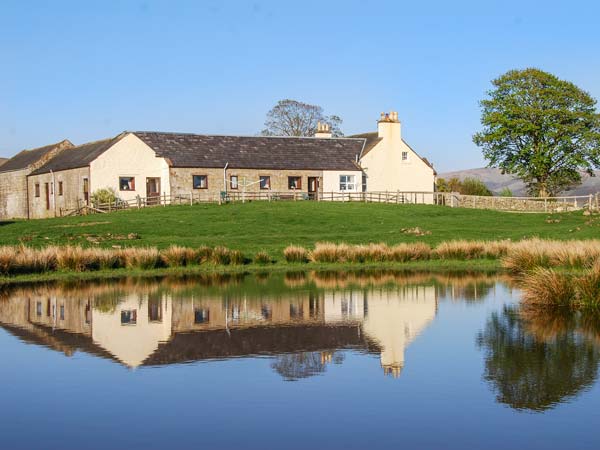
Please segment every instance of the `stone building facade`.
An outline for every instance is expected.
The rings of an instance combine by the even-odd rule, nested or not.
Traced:
[[[58,143],[35,149],[22,151],[10,159],[0,166],[0,219],[25,218],[29,218],[28,199],[27,176],[32,172],[66,149],[74,147],[68,140],[64,140]]]

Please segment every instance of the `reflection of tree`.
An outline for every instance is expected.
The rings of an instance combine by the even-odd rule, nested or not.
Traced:
[[[485,379],[493,385],[498,394],[497,400],[516,409],[539,411],[549,409],[591,386],[595,380],[600,359],[600,353],[593,343],[575,330],[573,326],[572,317],[566,317],[566,322],[559,327],[555,317],[552,326],[557,332],[552,336],[546,331],[542,340],[537,332],[531,333],[527,326],[530,321],[522,317],[515,308],[505,307],[501,313],[494,313],[488,321],[484,330],[478,337],[478,345],[486,351],[485,364]]]
[[[287,381],[295,381],[303,378],[307,378],[325,372],[328,363],[341,364],[344,359],[344,353],[333,351],[324,351],[322,352],[304,352],[289,354],[285,354],[277,356],[271,367]]]

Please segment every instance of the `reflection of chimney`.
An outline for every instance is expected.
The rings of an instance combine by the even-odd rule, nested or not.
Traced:
[[[317,132],[315,133],[315,137],[318,138],[330,138],[333,136],[332,135],[329,124],[325,123],[318,122],[317,125]]]
[[[378,124],[378,138],[401,138],[401,125],[398,119],[398,113],[394,111],[389,112],[391,113],[386,113],[382,112],[379,119]]]
[[[390,375],[394,378],[399,378],[400,375],[403,367],[401,365],[395,364],[391,364],[393,365],[383,365],[384,375],[386,376]]]

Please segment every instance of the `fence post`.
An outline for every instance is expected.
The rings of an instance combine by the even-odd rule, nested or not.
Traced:
[[[166,207],[166,192],[163,192],[163,206]]]

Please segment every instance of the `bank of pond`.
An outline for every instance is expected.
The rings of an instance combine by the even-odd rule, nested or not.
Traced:
[[[532,307],[564,306],[577,307],[600,307],[600,240],[570,241],[545,240],[535,238],[519,241],[476,241],[458,240],[443,242],[434,247],[422,242],[396,244],[374,243],[354,245],[344,243],[318,242],[312,249],[290,244],[280,255],[273,255],[263,250],[250,255],[223,246],[190,248],[176,245],[163,249],[153,247],[99,248],[75,246],[50,246],[39,248],[24,246],[0,246],[0,275],[4,284],[24,277],[31,282],[48,274],[88,274],[98,272],[106,273],[123,269],[140,272],[155,272],[164,269],[184,269],[213,271],[252,268],[256,271],[280,270],[285,267],[296,268],[325,267],[342,269],[351,267],[378,266],[414,269],[419,263],[425,267],[451,269],[464,269],[464,262],[470,262],[475,267],[509,273],[517,280],[523,291],[523,300]]]

